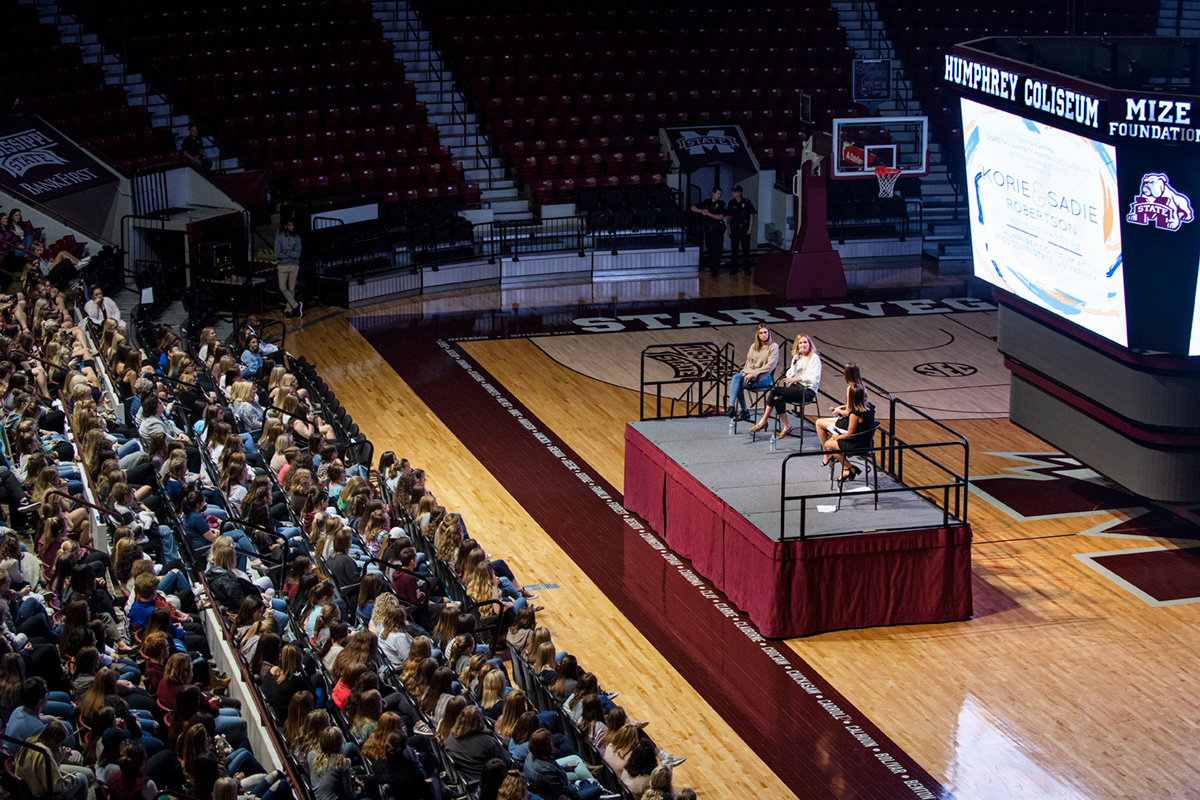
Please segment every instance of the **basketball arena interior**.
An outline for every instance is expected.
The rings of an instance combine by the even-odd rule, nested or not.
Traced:
[[[750,0],[744,5],[622,0],[594,8],[551,1],[291,0],[252,7],[216,0],[0,0],[10,34],[0,84],[0,566],[1,794],[23,800],[514,800],[811,799],[1197,798],[1200,778],[1189,736],[1200,699],[1189,678],[1200,620],[1200,1],[1020,0],[979,9],[941,0]]]

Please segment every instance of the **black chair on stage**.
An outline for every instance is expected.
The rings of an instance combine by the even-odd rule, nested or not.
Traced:
[[[875,447],[875,437],[880,427],[879,422],[871,427],[857,432],[840,441],[839,451],[853,468],[854,458],[861,458],[863,466],[860,472],[864,480],[864,487],[871,489],[871,476],[874,475],[874,508],[878,511],[878,466],[874,463]],[[835,472],[841,463],[835,459],[830,459],[830,489],[837,483],[838,489],[837,510],[840,510],[841,501],[847,484],[851,484],[855,475],[845,481],[838,482],[835,477]]]
[[[820,418],[819,395],[816,387],[812,387],[808,391],[803,402],[788,403],[786,412],[798,421],[793,423],[789,430],[789,436],[792,432],[799,431],[798,437],[800,441],[800,452],[804,451],[804,425],[806,421],[804,414],[804,408],[808,405],[813,405],[815,410],[814,419]],[[777,436],[781,423],[777,415],[774,421],[774,431]]]
[[[779,368],[778,364],[771,374],[771,380],[766,386],[759,388],[753,388],[748,385],[743,385],[743,392],[750,396],[749,406],[752,426],[761,417],[767,395],[775,387]],[[756,432],[751,431],[752,441],[756,441]]]

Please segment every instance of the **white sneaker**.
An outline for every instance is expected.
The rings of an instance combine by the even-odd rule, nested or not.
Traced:
[[[672,768],[686,761],[686,757],[682,757],[670,754],[664,751],[661,756],[661,760],[662,764]]]

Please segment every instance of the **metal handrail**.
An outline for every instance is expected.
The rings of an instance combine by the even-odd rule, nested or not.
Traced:
[[[964,450],[963,476],[968,476],[969,452],[969,442],[966,437],[943,422],[929,415],[900,398],[892,398],[890,416],[891,431],[889,435],[892,440],[905,444],[895,433],[896,406],[901,406],[952,435],[960,442]],[[903,480],[903,449],[897,451],[894,459],[890,462],[889,471],[893,471],[898,480]],[[962,507],[964,520],[969,495],[964,494]],[[922,458],[933,463],[926,455],[917,452]],[[918,448],[910,448],[916,452]]]
[[[33,743],[29,741],[9,736],[5,734],[0,734],[0,741],[22,748],[32,749],[41,752],[45,757],[45,768],[46,774],[45,779],[47,787],[51,787],[53,782],[53,773],[51,765],[53,758],[48,748],[42,745]]]
[[[312,795],[307,781],[300,781],[292,766],[289,748],[280,733],[275,722],[263,703],[261,692],[252,691],[247,693],[259,715],[262,726],[267,733],[280,758],[280,763],[290,786],[295,791],[299,791],[305,798]],[[233,648],[233,656],[243,681],[251,688],[257,685],[249,672],[248,667],[237,648]],[[218,621],[223,638],[228,642],[233,643],[234,639],[227,620],[223,614],[217,613],[213,615]],[[196,580],[200,582],[208,597],[213,596],[203,574],[196,574]]]
[[[941,507],[943,514],[942,526],[967,525],[966,498],[969,493],[969,476],[967,471],[966,450],[966,440],[911,444],[880,445],[869,448],[872,452],[911,450],[916,451],[938,447],[964,447],[964,465],[962,475],[926,456],[926,460],[954,479],[949,482],[909,486],[901,483],[897,486],[871,489],[875,494],[912,493],[937,489],[943,489],[943,500]],[[788,465],[795,458],[810,458],[827,455],[824,451],[793,452],[785,457],[781,470],[780,497],[780,541],[787,541],[787,502],[799,500],[801,504],[800,540],[830,536],[844,536],[846,533],[831,533],[809,538],[806,529],[808,500],[842,496],[840,491],[792,495],[787,495]],[[954,490],[954,514],[950,512],[950,489]],[[903,527],[892,529],[879,529],[871,532],[884,532],[890,530],[908,530]]]
[[[286,352],[286,342],[287,326],[283,320],[269,320],[261,323],[258,332],[259,340],[265,340],[265,332],[269,329],[278,325],[282,332],[278,346],[280,351]]]
[[[662,408],[662,387],[670,385],[700,385],[699,397],[687,400],[687,411],[700,410],[708,390],[703,388],[704,384],[711,383],[710,389],[714,388],[718,389],[725,384],[724,374],[727,370],[728,353],[724,353],[715,343],[711,342],[692,342],[648,345],[641,351],[639,380],[640,390],[640,417],[643,421],[647,420],[645,399],[648,387],[655,386],[655,416],[648,419],[663,419]],[[647,380],[646,375],[647,358],[654,349],[695,347],[708,352],[711,358],[700,365],[703,370],[701,374],[690,377],[659,380]],[[671,398],[671,417],[674,417],[674,403],[681,398]],[[694,416],[699,415],[686,412],[684,416]]]
[[[47,490],[43,496],[43,498],[50,496],[57,496],[92,509],[110,519],[115,521],[119,526],[121,523],[121,518],[112,510],[70,494],[57,490]]]

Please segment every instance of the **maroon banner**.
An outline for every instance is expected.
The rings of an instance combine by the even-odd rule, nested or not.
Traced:
[[[60,132],[38,116],[0,118],[0,187],[9,193],[42,202],[118,181],[118,177],[104,167],[90,155],[72,143]]]

